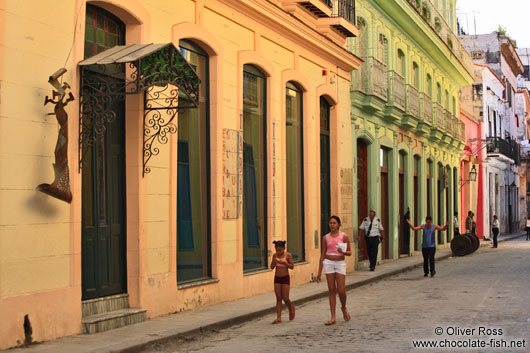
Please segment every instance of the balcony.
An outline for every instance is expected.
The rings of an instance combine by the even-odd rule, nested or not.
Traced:
[[[404,110],[405,104],[405,80],[401,75],[394,71],[389,70],[388,73],[388,101],[389,105],[396,106]]]
[[[499,137],[487,137],[487,149],[488,157],[497,155],[501,155],[507,158],[507,162],[515,162],[517,158],[516,157],[516,142],[510,139],[510,140],[503,139]]]
[[[464,144],[466,141],[466,136],[465,123],[463,121],[459,121],[459,135],[460,139]]]
[[[319,19],[318,29],[322,29],[324,26],[328,26],[332,27],[346,37],[357,37],[359,31],[356,25],[355,4],[355,0],[311,0],[311,2],[319,1],[323,4],[331,9],[331,14],[329,18],[323,18]],[[301,0],[295,0],[301,2]]]
[[[448,135],[453,135],[452,127],[453,125],[453,120],[451,112],[447,110],[444,110],[444,133]]]
[[[467,72],[472,73],[474,72],[474,65],[471,58],[453,31],[450,25],[446,22],[445,18],[441,15],[435,5],[430,1],[407,0],[410,6],[416,11],[426,24],[430,26],[433,31],[450,50],[465,68]]]
[[[424,93],[420,93],[420,106],[421,116],[420,116],[425,123],[432,126],[433,120],[433,107],[431,97]]]
[[[359,81],[354,82],[361,91],[368,95],[376,96],[385,101],[387,100],[387,89],[388,85],[386,71],[386,65],[382,63],[374,57],[363,57],[364,62],[358,71]]]
[[[444,110],[442,106],[438,103],[434,102],[436,103],[433,103],[433,113],[434,127],[440,131],[444,131]]]
[[[282,0],[282,6],[289,12],[294,13],[298,7],[303,7],[308,11],[312,13],[319,18],[327,18],[332,16],[332,12],[331,8],[332,4],[332,0]]]
[[[407,115],[410,115],[416,118],[419,118],[420,114],[420,99],[419,92],[416,88],[411,85],[406,84],[406,104],[405,111]]]

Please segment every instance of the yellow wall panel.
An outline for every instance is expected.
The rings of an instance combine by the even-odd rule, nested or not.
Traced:
[[[240,48],[240,50],[249,50],[253,48],[254,38],[253,32],[241,25],[228,18],[217,13],[207,8],[205,8],[203,12],[203,22],[205,26],[209,28],[209,30],[216,34],[219,39]]]
[[[283,70],[288,69],[292,69],[294,65],[294,54],[292,51],[285,48],[268,39],[269,38],[261,37],[261,53],[273,63],[280,66]]]
[[[5,261],[28,259],[47,256],[62,255],[66,255],[70,253],[70,241],[69,230],[70,226],[67,222],[57,224],[26,225],[22,226],[5,226],[1,228],[0,237],[0,260]]]
[[[170,236],[169,231],[169,226],[168,222],[148,222],[145,224],[146,238],[147,243],[146,245],[148,249],[165,248],[169,248],[169,238]]]
[[[39,291],[69,286],[70,276],[70,255],[63,256],[45,257],[2,262],[0,269],[0,295],[10,295],[19,294],[32,291]]]
[[[42,193],[37,191],[33,187],[28,190],[0,190],[0,225],[30,224],[33,223],[70,222],[70,206],[66,203],[50,197]]]
[[[164,273],[169,271],[169,248],[156,248],[154,249],[147,249],[147,269],[148,275],[151,275],[160,273]]]

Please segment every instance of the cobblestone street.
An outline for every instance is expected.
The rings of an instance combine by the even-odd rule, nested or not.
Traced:
[[[437,263],[437,275],[433,278],[424,278],[421,269],[395,276],[366,287],[362,287],[348,292],[348,307],[353,319],[346,323],[340,316],[335,326],[323,326],[329,318],[328,299],[319,300],[297,307],[297,318],[290,323],[287,319],[287,310],[283,314],[284,324],[270,325],[276,315],[271,315],[228,329],[152,347],[148,352],[352,352],[424,352],[427,348],[413,348],[413,341],[422,339],[459,341],[471,339],[481,339],[488,343],[524,339],[526,348],[486,348],[465,350],[475,352],[528,352],[530,324],[530,284],[529,280],[530,266],[529,255],[530,243],[521,239],[502,243],[498,249],[484,247],[473,255],[460,258],[453,258]],[[497,335],[479,334],[479,327],[490,329],[501,329],[503,334]],[[459,352],[464,350],[456,348],[428,349],[432,352]],[[443,332],[439,337],[434,333],[437,327],[442,328]],[[474,329],[473,333],[461,333],[466,328]],[[272,292],[270,300],[275,301]],[[460,335],[452,332],[459,330]]]

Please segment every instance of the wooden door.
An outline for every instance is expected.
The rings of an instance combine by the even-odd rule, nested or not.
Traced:
[[[331,201],[330,178],[330,133],[329,129],[330,123],[330,105],[322,96],[320,99],[320,182],[321,214],[321,236],[323,236],[329,232],[329,227],[328,223],[331,216]]]
[[[368,169],[367,148],[367,144],[363,140],[359,139],[357,141],[357,169],[358,201],[358,223],[360,225],[364,218],[368,216]],[[357,252],[358,261],[368,260],[366,244],[364,236],[359,238]]]
[[[404,172],[402,168],[399,171],[399,229],[399,254],[408,254],[408,243],[409,239],[404,239],[406,238],[405,233],[405,222],[404,218],[405,214],[404,206],[405,208],[404,195]]]
[[[414,178],[414,186],[413,184],[414,190],[414,225],[418,225],[422,223],[419,219],[419,206],[418,202],[419,196],[419,190],[418,177],[417,173],[415,173]],[[417,251],[419,250],[418,237],[418,231],[414,231],[414,250]]]
[[[389,227],[389,203],[388,172],[387,168],[381,167],[381,213],[380,218],[383,225],[385,235],[385,239],[382,245],[382,259],[389,259],[389,239],[391,233]]]
[[[442,187],[441,182],[442,184],[438,173],[437,186],[437,192],[438,200],[437,204],[438,206],[437,211],[438,209],[437,216],[437,220],[436,224],[441,224],[442,216],[442,204],[443,196]],[[441,231],[438,231],[438,244],[442,244],[443,240],[443,236]]]
[[[87,164],[83,167],[82,175],[82,300],[89,299],[126,292],[126,264],[125,199],[125,153],[124,122],[125,112],[124,101],[115,103],[111,109],[116,115],[115,121],[106,124],[106,129],[102,136],[98,137],[99,141],[92,146],[84,157]]]

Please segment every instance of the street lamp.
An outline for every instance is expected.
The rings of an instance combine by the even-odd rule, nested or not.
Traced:
[[[470,182],[473,181],[473,182],[476,181],[477,177],[477,173],[478,174],[476,170],[476,166],[474,164],[470,172],[469,173],[469,179],[463,180],[461,181],[460,188],[462,188],[465,184]]]

